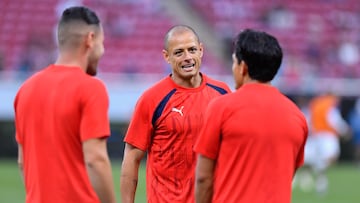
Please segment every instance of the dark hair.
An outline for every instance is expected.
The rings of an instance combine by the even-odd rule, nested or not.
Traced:
[[[253,79],[263,82],[267,82],[272,80],[275,76],[281,64],[283,55],[282,50],[276,38],[270,35],[265,32],[257,31],[249,29],[245,29],[245,30],[239,33],[235,40],[234,47],[234,51],[235,55],[239,63],[243,60],[248,67],[249,76]]]
[[[95,12],[86,7],[80,6],[76,6],[74,7],[70,7],[64,10],[62,14],[62,16],[60,20],[60,25],[64,23],[66,23],[74,21],[80,21],[85,23],[89,25],[99,25],[100,23],[100,21],[98,17]]]

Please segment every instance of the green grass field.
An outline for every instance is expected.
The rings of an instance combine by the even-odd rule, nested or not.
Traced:
[[[360,203],[360,168],[354,165],[350,164],[343,164],[345,163],[332,167],[328,172],[329,181],[329,185],[328,192],[324,195],[317,195],[314,191],[306,192],[302,191],[297,187],[295,187],[293,194],[292,202],[295,203]]]
[[[314,192],[304,192],[296,188],[293,193],[293,198],[292,203],[360,203],[360,169],[350,164],[340,164],[329,171],[329,190],[327,194],[323,196],[319,196]],[[23,186],[15,160],[0,160],[0,203],[23,203],[25,195]],[[143,165],[140,174],[138,189],[136,199],[136,203],[142,203],[146,202],[145,191],[145,169]],[[113,160],[113,171],[115,187],[118,201],[120,201],[119,190],[120,166],[120,160]]]
[[[16,160],[0,160],[0,203],[24,203],[25,197],[24,187],[18,170]],[[145,167],[146,166],[142,165],[140,170],[138,187],[136,195],[136,203],[142,203],[146,202],[145,187]],[[120,189],[119,185],[120,175],[120,170],[121,160],[113,160],[113,171],[114,183],[118,202],[120,202]]]

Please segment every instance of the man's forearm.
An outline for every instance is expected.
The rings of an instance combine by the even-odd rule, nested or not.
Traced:
[[[104,203],[115,203],[116,201],[114,189],[113,185],[113,181],[111,165],[109,159],[100,159],[87,164],[87,168],[91,183],[101,202]]]
[[[210,179],[205,179],[207,180],[197,180],[196,184],[196,188],[195,195],[196,203],[211,203],[213,193],[213,189],[212,182]]]
[[[138,181],[138,171],[139,169],[140,161],[135,159],[136,160],[130,159],[131,158],[125,156],[125,157],[122,164],[122,168],[120,180],[120,190],[122,203],[134,203],[135,199],[135,195]]]
[[[120,183],[120,187],[121,197],[122,203],[134,203],[135,199],[135,195],[138,181],[136,177],[133,177],[125,175],[121,175],[120,179],[121,179]]]
[[[23,165],[23,154],[22,145],[19,144],[18,147],[18,157],[17,161],[19,170],[20,171],[20,175],[25,186],[24,172]]]
[[[209,203],[212,201],[213,191],[213,181],[215,165],[215,160],[206,157],[201,155],[198,155],[196,170],[195,195],[196,203]]]
[[[18,163],[18,166],[20,173],[21,178],[24,184],[25,184],[24,179],[24,175],[23,164],[22,163]]]
[[[120,190],[122,203],[134,203],[136,190],[138,181],[138,173],[141,160],[145,153],[145,152],[129,144],[125,144],[124,156],[121,170],[120,185]]]

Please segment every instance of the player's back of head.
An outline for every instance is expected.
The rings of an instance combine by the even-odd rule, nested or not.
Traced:
[[[281,64],[283,55],[282,50],[276,38],[272,36],[265,32],[258,31],[247,29],[238,34],[235,41],[234,53],[239,62],[244,61],[248,67],[249,76],[253,79],[263,82],[267,82],[272,80],[275,76]]]
[[[98,34],[100,30],[100,21],[98,17],[95,12],[90,9],[86,7],[80,6],[76,6],[74,7],[70,7],[64,10],[58,25],[57,35],[58,39],[58,45],[60,50],[68,48],[73,48],[79,46],[82,41],[82,37],[86,35],[90,30]]]

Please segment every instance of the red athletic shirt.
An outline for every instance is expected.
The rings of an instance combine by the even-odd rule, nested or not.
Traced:
[[[218,203],[236,203],[240,202],[255,203],[291,203],[291,184],[295,170],[303,164],[304,145],[307,137],[307,126],[305,118],[296,105],[278,91],[275,87],[261,84],[246,84],[235,92],[214,100],[209,104],[205,117],[206,126],[196,142],[194,150],[198,153],[215,160],[215,174],[213,202]]]
[[[110,135],[110,131],[108,115],[108,108],[109,104],[107,92],[103,83],[97,79],[88,75],[78,67],[66,67],[51,65],[33,76],[24,83],[18,92],[14,102],[16,131],[16,140],[23,148],[24,171],[26,194],[26,202],[47,203],[77,203],[81,202],[98,203],[99,199],[92,187],[86,170],[82,148],[82,142],[92,138],[106,137]]]
[[[187,88],[181,87],[175,84],[169,76],[165,78],[146,91],[140,98],[137,103],[133,117],[131,121],[124,141],[144,151],[148,151],[147,164],[147,194],[148,202],[159,203],[165,202],[180,203],[190,203],[194,202],[194,184],[195,154],[192,149],[196,138],[200,132],[203,122],[204,112],[206,107],[210,100],[223,94],[231,92],[227,85],[221,82],[210,79],[206,75],[202,75],[203,81],[200,87],[196,88]]]

